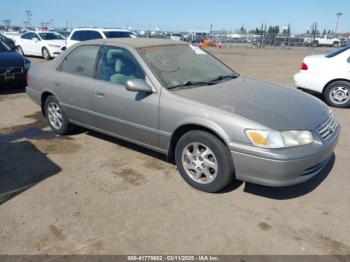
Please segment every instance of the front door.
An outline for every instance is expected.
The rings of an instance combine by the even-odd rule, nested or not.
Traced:
[[[96,119],[98,128],[116,135],[122,138],[153,147],[158,147],[158,109],[159,93],[153,93],[133,92],[126,90],[125,86],[127,81],[133,79],[141,79],[146,80],[146,76],[143,70],[134,57],[129,51],[123,48],[105,46],[101,50],[99,65],[97,75],[97,79],[98,83],[95,88],[95,107]]]

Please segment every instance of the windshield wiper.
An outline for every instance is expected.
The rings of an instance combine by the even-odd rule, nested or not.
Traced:
[[[214,79],[207,81],[187,81],[183,83],[169,87],[168,88],[168,89],[181,88],[181,87],[183,88],[191,86],[209,85],[213,85],[218,83],[217,82],[228,79],[238,78],[237,77],[236,75],[222,75]]]
[[[176,85],[168,87],[168,89],[181,88],[181,87],[183,88],[191,86],[195,86],[204,85],[212,84],[212,83],[205,81],[186,81],[186,82]]]
[[[207,82],[210,83],[214,83],[224,80],[229,79],[233,79],[238,77],[235,75],[222,75],[220,76],[219,76],[216,78],[209,81]]]

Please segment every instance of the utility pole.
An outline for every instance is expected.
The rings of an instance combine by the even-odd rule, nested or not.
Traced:
[[[6,30],[8,30],[10,26],[11,20],[9,19],[5,19],[4,21],[3,19],[4,26]]]
[[[25,11],[27,19],[27,24],[29,28],[31,25],[31,20],[32,14],[30,10],[27,10]]]
[[[339,20],[342,15],[342,12],[338,12],[337,14],[336,12],[337,18],[337,20],[335,30],[335,35],[337,32]]]

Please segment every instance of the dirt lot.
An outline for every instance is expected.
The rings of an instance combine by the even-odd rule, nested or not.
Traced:
[[[245,254],[350,254],[350,156],[350,121],[348,109],[333,111],[343,128],[335,159],[322,174],[302,185],[278,189],[242,183],[235,183],[229,188],[220,194],[206,194],[190,188],[177,173],[175,166],[166,162],[163,156],[112,138],[86,131],[67,137],[57,137],[49,130],[36,105],[32,103],[24,93],[3,91],[0,98],[0,254]],[[321,51],[239,48],[210,50],[238,72],[252,77],[281,83],[293,87],[292,77],[305,54]],[[32,59],[34,63],[43,61],[39,59]]]

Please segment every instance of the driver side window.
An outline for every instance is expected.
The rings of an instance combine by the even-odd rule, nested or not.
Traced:
[[[123,48],[104,46],[101,51],[101,55],[99,63],[99,72],[96,79],[107,81],[119,85],[126,85],[127,80],[138,79],[145,79],[145,74],[141,67],[131,53],[127,50]]]

